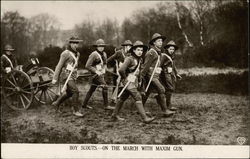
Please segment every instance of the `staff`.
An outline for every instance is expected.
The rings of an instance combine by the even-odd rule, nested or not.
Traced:
[[[119,94],[118,97],[119,98],[128,86],[132,81],[128,80],[128,81]],[[138,71],[140,66],[140,61],[139,63],[136,70],[134,71],[130,77],[129,75],[128,78],[129,80],[132,75],[133,78]]]
[[[74,71],[76,66],[77,66],[79,57],[78,55],[77,57],[74,65],[71,69],[71,71],[68,76],[61,91],[61,95],[66,89],[66,87],[69,80],[71,76]]]
[[[148,89],[152,80],[158,65],[160,60],[159,59],[159,55],[155,66],[149,81],[147,87],[146,87],[145,91],[146,93]]]
[[[116,60],[116,71],[118,75],[118,77],[116,81],[116,87],[112,95],[111,99],[115,101],[116,102],[117,101],[118,93],[119,86],[121,78],[120,74],[119,76],[118,68],[119,70],[118,66],[118,62]]]

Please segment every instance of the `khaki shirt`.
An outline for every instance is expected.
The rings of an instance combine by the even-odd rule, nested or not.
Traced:
[[[75,63],[76,62],[77,62],[77,65],[74,70],[70,78],[70,80],[76,80],[77,76],[77,73],[78,61],[76,61],[75,60],[77,57],[79,60],[80,54],[78,51],[76,56],[75,55],[76,54],[68,50],[66,50],[62,52],[60,56],[60,59],[56,67],[55,72],[53,79],[57,81],[58,81],[60,75],[63,80],[67,79],[68,76],[70,72],[69,67],[73,67]],[[74,58],[73,56],[74,56],[76,57]]]

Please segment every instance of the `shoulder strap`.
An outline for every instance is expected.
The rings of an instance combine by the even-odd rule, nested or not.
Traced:
[[[96,53],[100,59],[101,61],[101,65],[103,65],[103,61],[100,54],[97,52]]]
[[[117,63],[119,63],[116,59],[115,61],[116,72],[118,75],[119,70],[118,72],[119,68],[119,64]]]
[[[167,57],[170,61],[172,64],[173,62],[172,58],[168,55],[164,53],[162,55]]]
[[[76,63],[77,61],[77,57],[75,57],[75,56],[72,52],[68,50],[68,51],[75,61]]]
[[[134,74],[136,74],[136,71],[137,73],[140,67],[141,61],[139,59],[138,64],[138,65],[136,69],[133,73]]]
[[[158,57],[157,60],[155,67],[156,68],[159,64],[160,58],[160,54],[159,56],[156,50],[151,48],[152,51],[153,49],[153,51],[157,56]]]
[[[125,58],[124,52],[125,51],[121,50],[121,53],[124,58]]]
[[[5,57],[5,58],[10,64],[12,68],[14,68],[13,65],[13,64],[9,58],[4,54],[3,53],[3,57]]]

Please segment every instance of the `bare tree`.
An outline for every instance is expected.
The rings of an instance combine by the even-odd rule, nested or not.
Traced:
[[[205,43],[204,39],[205,29],[206,31],[205,25],[206,27],[205,20],[206,19],[205,17],[207,13],[208,13],[210,9],[211,10],[212,5],[212,1],[210,0],[206,0],[198,1],[200,0],[195,0],[195,2],[194,0],[192,4],[191,2],[191,5],[190,9],[193,15],[193,19],[197,22],[198,25],[199,23],[199,33],[200,45],[202,45],[202,47]]]
[[[22,62],[24,62],[23,59],[24,61],[23,57],[22,60],[20,57],[26,56],[29,49],[28,43],[30,42],[27,36],[28,24],[27,20],[26,18],[22,16],[16,11],[14,12],[10,11],[4,13],[2,18],[1,19],[1,47],[2,49],[4,45],[8,43],[12,45],[16,48],[16,54],[18,59]]]
[[[43,13],[32,17],[29,19],[30,25],[30,32],[31,38],[32,38],[36,48],[33,49],[38,50],[39,50],[49,45],[56,45],[57,43],[58,37],[58,33],[60,29],[60,24],[58,20],[55,16],[50,15],[46,13]]]
[[[182,27],[180,20],[179,4],[177,1],[176,2],[175,0],[176,10],[176,15],[179,29],[181,30],[183,37],[184,35],[185,40],[188,44],[189,47],[193,47],[193,43],[191,43],[187,35]]]
[[[102,38],[105,39],[108,44],[112,44],[117,43],[117,39],[119,39],[119,37],[117,33],[117,30],[119,30],[119,26],[116,20],[112,20],[108,18],[107,18],[103,20],[99,26],[97,26],[96,31],[96,35],[98,38]]]
[[[86,18],[88,19],[84,21],[80,24],[78,25],[76,25],[74,29],[76,33],[79,37],[79,38],[83,39],[83,44],[85,45],[89,45],[93,44],[96,39],[95,30],[96,25],[90,18]]]

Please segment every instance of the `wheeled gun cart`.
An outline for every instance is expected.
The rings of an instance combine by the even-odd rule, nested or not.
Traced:
[[[3,99],[5,103],[9,107],[14,110],[27,110],[31,105],[34,99],[42,104],[49,104],[54,101],[57,96],[58,88],[56,85],[52,85],[51,82],[53,78],[54,72],[53,70],[47,67],[40,67],[39,62],[37,58],[33,58],[28,66],[24,68],[21,66],[17,67],[7,74],[1,76],[2,80],[1,86],[1,91]]]

